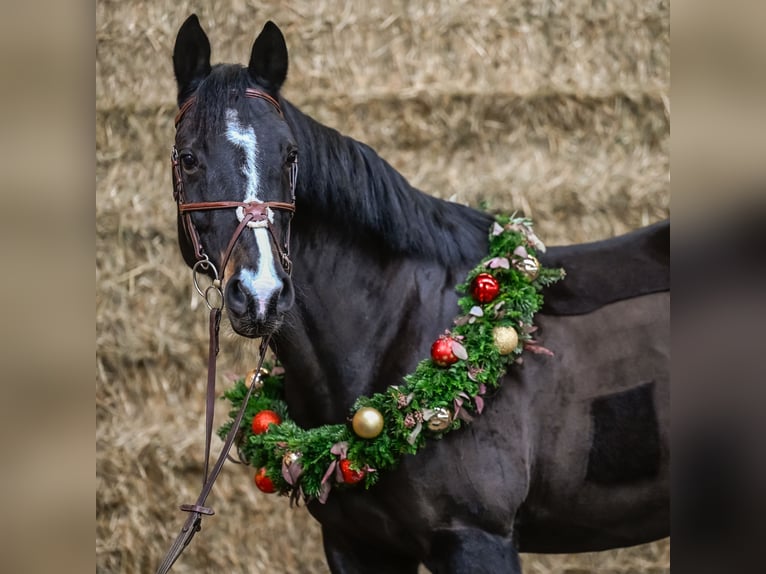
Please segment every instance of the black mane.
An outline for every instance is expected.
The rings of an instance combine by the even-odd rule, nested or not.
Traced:
[[[367,145],[318,123],[283,100],[284,111],[299,145],[299,171],[297,192],[298,213],[308,210],[315,215],[331,219],[338,229],[350,234],[365,234],[393,252],[435,260],[445,265],[473,262],[485,255],[492,216],[467,207],[430,196],[410,185],[404,177]]]

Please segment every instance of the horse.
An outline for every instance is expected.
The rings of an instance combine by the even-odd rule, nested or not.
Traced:
[[[271,20],[254,40],[248,65],[210,64],[210,43],[195,14],[179,28],[172,56],[180,106],[174,147],[176,190],[183,189],[178,214],[180,252],[189,266],[218,279],[226,312],[235,333],[247,338],[267,337],[285,372],[285,397],[293,419],[304,428],[344,422],[355,400],[398,383],[428,353],[431,342],[451,324],[458,310],[455,286],[487,252],[492,215],[420,192],[370,147],[308,117],[281,95],[289,64],[284,35]],[[413,456],[408,455],[370,489],[335,490],[326,502],[309,501],[308,510],[320,523],[327,562],[332,573],[416,573],[421,563],[433,572],[521,572],[519,552],[557,553],[602,550],[652,541],[669,535],[669,222],[662,222],[618,237],[586,244],[550,247],[540,258],[545,265],[565,267],[568,277],[544,290],[545,304],[536,318],[539,338],[555,355],[531,354],[507,372],[481,416]]]

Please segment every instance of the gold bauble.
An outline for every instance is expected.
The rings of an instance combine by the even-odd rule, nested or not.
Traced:
[[[261,390],[263,386],[262,377],[268,375],[269,371],[264,368],[259,369],[261,370],[252,369],[246,374],[244,378],[244,383],[248,389],[254,382],[255,384],[255,390],[257,391]]]
[[[283,457],[283,462],[286,467],[290,466],[295,462],[299,460],[301,455],[299,453],[293,452],[288,451]]]
[[[359,437],[367,439],[375,438],[382,432],[384,424],[384,419],[382,415],[377,409],[370,407],[361,407],[354,415],[352,421],[352,427],[354,431]]]
[[[515,265],[517,269],[531,281],[537,278],[540,270],[540,264],[536,257],[528,255],[522,259]]]
[[[498,351],[502,355],[507,355],[513,352],[518,345],[519,340],[518,335],[515,329],[509,326],[498,326],[493,329],[493,335],[494,343]]]
[[[442,431],[446,429],[451,425],[453,418],[452,413],[446,408],[442,407],[433,408],[433,415],[428,420],[427,426],[430,431]]]

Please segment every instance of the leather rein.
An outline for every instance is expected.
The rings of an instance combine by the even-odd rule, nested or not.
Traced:
[[[247,404],[261,374],[261,369],[271,336],[263,337],[259,347],[259,357],[255,371],[256,380],[252,382],[212,470],[209,465],[215,400],[216,359],[219,349],[219,329],[224,300],[222,289],[222,281],[229,258],[239,238],[246,227],[267,229],[278,253],[280,261],[286,273],[291,275],[292,263],[289,257],[290,225],[288,221],[284,242],[280,245],[272,225],[273,210],[284,210],[292,215],[295,211],[295,188],[297,177],[297,160],[290,165],[291,202],[245,202],[233,201],[187,202],[184,191],[184,186],[178,151],[174,144],[171,154],[173,185],[173,197],[176,202],[186,236],[192,244],[196,261],[192,269],[195,289],[205,300],[210,310],[209,319],[209,345],[206,399],[205,446],[203,488],[194,504],[182,504],[180,510],[190,513],[156,573],[166,574],[201,527],[202,517],[215,514],[211,508],[204,505],[227,458],[240,427]],[[239,223],[228,243],[220,264],[220,273],[203,249],[200,238],[191,218],[191,212],[235,208]],[[283,119],[284,115],[278,101],[270,95],[249,87],[245,92],[245,97],[261,99],[271,103]],[[180,108],[175,118],[176,128],[197,99],[193,95]],[[213,276],[212,284],[203,290],[198,279],[199,271]]]

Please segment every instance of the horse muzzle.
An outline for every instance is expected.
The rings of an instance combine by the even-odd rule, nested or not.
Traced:
[[[230,322],[235,332],[245,337],[256,338],[272,334],[282,324],[283,316],[294,304],[294,291],[291,278],[286,274],[264,278],[255,276],[249,269],[241,269],[225,283],[224,300]]]

